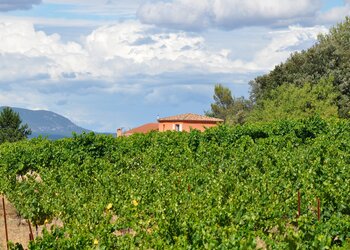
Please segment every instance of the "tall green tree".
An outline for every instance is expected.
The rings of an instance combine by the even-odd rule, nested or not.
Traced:
[[[260,100],[267,98],[277,87],[287,83],[293,84],[297,86],[302,86],[306,83],[317,84],[322,78],[326,78],[330,76],[334,76],[334,84],[339,94],[337,98],[338,113],[340,117],[350,118],[350,39],[350,18],[346,17],[344,21],[331,28],[328,34],[319,35],[317,43],[309,49],[300,52],[294,53],[285,62],[278,65],[268,74],[255,78],[251,83],[251,98],[254,103],[258,104]]]
[[[240,124],[244,123],[247,114],[250,108],[250,101],[245,99],[242,97],[237,98],[233,97],[231,91],[226,87],[220,84],[216,84],[214,90],[214,94],[213,98],[215,102],[211,104],[211,110],[206,112],[206,115],[222,119],[226,122],[232,124]]]
[[[21,140],[26,138],[31,134],[31,130],[28,126],[27,124],[22,125],[22,121],[18,113],[13,111],[14,110],[9,107],[5,107],[0,114],[0,143],[9,142],[13,142]]]
[[[310,117],[316,115],[326,118],[331,117],[337,117],[338,115],[337,98],[339,94],[333,84],[333,78],[331,77],[326,79],[322,79],[316,84],[305,83],[303,86],[298,86],[294,84],[284,84],[271,91],[268,97],[259,100],[258,104],[254,108],[247,119],[249,122],[268,121],[283,119],[297,119]]]

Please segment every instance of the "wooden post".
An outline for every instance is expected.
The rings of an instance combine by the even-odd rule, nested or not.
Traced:
[[[4,219],[5,229],[6,245],[6,249],[9,249],[8,242],[9,238],[8,240],[8,235],[7,220],[6,215],[5,200],[3,196],[2,199],[3,207]]]
[[[32,230],[31,224],[29,220],[27,220],[27,221],[29,228],[30,231],[29,238],[30,241],[34,240],[34,238]]]

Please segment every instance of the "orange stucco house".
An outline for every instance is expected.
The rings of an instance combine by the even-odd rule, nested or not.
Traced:
[[[207,128],[217,126],[218,124],[223,122],[223,120],[221,119],[196,114],[188,113],[158,119],[159,127],[159,131],[161,132],[170,130],[177,131],[185,131],[189,132],[192,129],[197,129],[201,131],[203,131]]]
[[[223,120],[221,119],[196,114],[188,113],[186,114],[182,114],[158,119],[158,123],[148,123],[136,128],[134,128],[123,133],[121,128],[117,130],[117,136],[129,136],[135,133],[147,133],[153,131],[157,131],[161,132],[168,131],[185,131],[189,132],[191,129],[195,129],[203,131],[207,128],[213,127],[223,122]]]

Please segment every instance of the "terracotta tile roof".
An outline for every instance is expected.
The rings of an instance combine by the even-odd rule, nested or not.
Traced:
[[[137,127],[125,132],[124,135],[130,135],[136,133],[147,133],[153,131],[158,131],[159,129],[159,124],[157,123],[150,123]]]
[[[159,122],[172,121],[192,121],[211,122],[223,122],[223,120],[221,119],[196,114],[188,113],[186,114],[182,114],[174,116],[167,117],[158,119]]]

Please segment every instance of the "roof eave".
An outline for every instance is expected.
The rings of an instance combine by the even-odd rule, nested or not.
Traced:
[[[214,121],[216,120],[212,121],[214,120],[174,120],[176,119],[172,120],[165,120],[159,119],[158,122],[188,122],[203,123],[203,122],[208,123],[215,123],[224,122],[224,120],[220,120]]]

